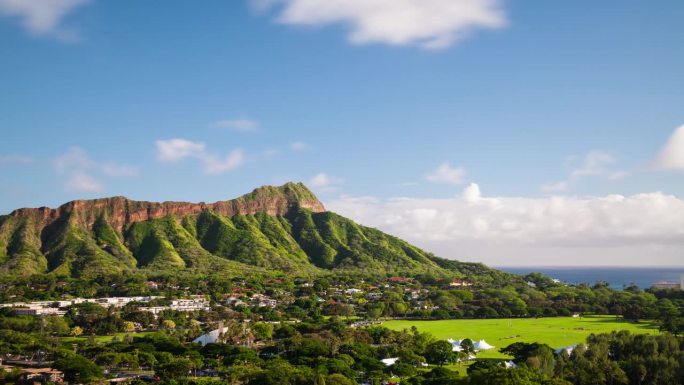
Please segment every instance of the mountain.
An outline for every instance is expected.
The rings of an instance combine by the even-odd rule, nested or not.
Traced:
[[[211,203],[166,202],[160,203],[135,201],[122,197],[72,201],[54,209],[44,207],[19,209],[0,217],[0,273],[26,275],[48,273],[60,276],[91,277],[140,269],[157,272],[184,270],[202,272],[223,272],[236,275],[247,270],[274,270],[302,274],[312,274],[325,271],[361,271],[366,273],[453,274],[460,263],[440,259],[406,242],[375,229],[360,225],[349,219],[328,211],[310,190],[300,183],[288,183],[279,187],[264,186],[236,199]]]

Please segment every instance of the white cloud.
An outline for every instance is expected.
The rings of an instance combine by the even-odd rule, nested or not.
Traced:
[[[212,155],[205,155],[202,159],[204,163],[204,171],[208,174],[216,174],[234,170],[245,163],[245,157],[244,152],[240,149],[235,149],[227,155],[223,157],[219,157]]]
[[[172,139],[168,140],[160,140],[156,141],[157,153],[157,160],[164,162],[174,162],[187,157],[197,157],[205,153],[205,147],[204,143],[198,143],[183,139]]]
[[[676,129],[658,155],[653,165],[656,169],[667,170],[684,170],[684,124]]]
[[[478,184],[474,183],[470,183],[463,191],[462,195],[463,199],[467,202],[472,203],[479,201],[481,199],[482,195]]]
[[[98,193],[103,191],[104,187],[102,183],[91,176],[83,172],[78,171],[70,175],[69,175],[64,183],[65,190],[71,192],[85,192]]]
[[[580,167],[572,171],[571,178],[575,178],[585,176],[590,176],[603,175],[607,173],[607,167],[611,164],[615,162],[615,160],[613,156],[607,153],[598,151],[593,151],[586,155]]]
[[[0,15],[7,16],[18,17],[21,21],[22,26],[32,34],[38,36],[52,35],[61,39],[68,40],[77,39],[77,34],[72,30],[66,29],[62,26],[62,22],[65,17],[79,7],[87,4],[90,0],[0,0]]]
[[[256,121],[248,119],[233,119],[231,120],[222,120],[214,122],[212,126],[216,128],[225,129],[242,132],[252,132],[257,131],[259,127],[259,123]]]
[[[569,188],[569,182],[567,181],[557,181],[559,182],[555,182],[544,184],[541,187],[542,191],[546,193],[550,193],[563,192],[568,190]]]
[[[276,156],[280,154],[280,151],[276,149],[268,149],[264,151],[263,150],[263,155],[267,157],[272,157]]]
[[[19,164],[23,165],[33,163],[34,159],[32,157],[19,155],[0,155],[0,166],[14,164]]]
[[[388,199],[343,197],[325,204],[329,209],[352,218],[366,225],[376,227],[420,245],[447,257],[463,258],[501,264],[537,264],[558,265],[615,263],[628,264],[645,264],[663,262],[679,263],[684,245],[684,200],[659,192],[639,194],[630,196],[612,195],[601,197],[548,197],[544,198],[484,197],[475,183],[464,189],[462,195],[445,199],[393,198]],[[662,250],[660,254],[653,254],[654,249]],[[620,259],[628,255],[633,259]]]
[[[354,44],[380,43],[384,44],[417,46],[426,49],[438,49],[448,47],[461,40],[474,30],[484,28],[500,28],[506,25],[505,13],[499,0],[320,0],[251,0],[256,9],[263,9],[278,3],[279,13],[277,20],[281,23],[290,25],[321,26],[336,24],[345,25],[349,30],[348,40]]]
[[[331,192],[336,191],[338,186],[343,183],[345,183],[343,179],[328,175],[328,174],[322,172],[317,174],[310,180],[308,184],[313,188],[323,192]]]
[[[102,192],[106,188],[97,176],[122,177],[129,177],[138,175],[138,169],[132,166],[119,164],[111,162],[107,163],[100,163],[93,160],[86,151],[78,147],[73,147],[65,153],[54,159],[53,164],[58,175],[64,179],[64,189],[71,192]]]
[[[622,180],[630,174],[626,171],[613,171],[610,166],[616,162],[615,158],[611,154],[600,151],[592,151],[583,157],[580,164],[575,166],[565,180],[548,183],[542,185],[541,190],[546,193],[552,193],[568,191],[579,179],[586,177],[592,177],[601,176],[606,177],[610,180]],[[576,160],[573,156],[568,162]]]
[[[208,152],[204,143],[191,141],[184,139],[171,139],[167,140],[158,140],[155,142],[157,150],[157,159],[162,162],[176,162],[186,158],[191,158],[198,159],[201,163],[204,172],[208,174],[216,174],[234,170],[245,163],[245,155],[243,150],[239,149],[233,150],[229,154],[221,156]]]
[[[309,149],[309,147],[306,143],[299,141],[295,142],[292,142],[290,145],[291,150],[299,152],[302,151]]]
[[[54,163],[57,171],[60,173],[66,173],[73,170],[86,170],[92,168],[92,162],[86,151],[78,147],[73,147],[64,154],[56,158]]]
[[[130,177],[139,175],[139,170],[135,167],[128,165],[122,165],[114,163],[106,163],[100,165],[101,172],[107,176],[118,177]]]
[[[460,167],[452,167],[447,163],[443,163],[434,171],[426,175],[426,179],[431,182],[438,183],[461,184],[466,174],[465,169]]]

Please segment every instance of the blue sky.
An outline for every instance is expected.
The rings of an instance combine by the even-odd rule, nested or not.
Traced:
[[[307,182],[331,208],[452,257],[502,264],[512,260],[529,264],[562,264],[580,253],[586,263],[639,263],[645,253],[656,256],[648,263],[681,265],[684,211],[684,131],[676,131],[684,122],[684,2],[607,1],[537,2],[482,0],[398,0],[260,0],[143,2],[134,0],[0,0],[0,213],[26,206],[55,206],[72,199],[124,195],[134,199],[212,201],[234,197],[261,185],[295,180]],[[636,215],[619,216],[640,205],[673,218],[653,217],[653,227],[643,228]],[[584,220],[549,210],[557,198],[590,212]],[[485,211],[473,209],[465,198],[476,186],[478,198],[500,199]],[[626,199],[607,210],[600,199],[618,195]],[[530,220],[547,229],[559,225],[557,233],[530,230]],[[503,202],[510,214],[502,219],[494,205]],[[452,219],[429,216],[429,210],[454,214]],[[457,217],[474,227],[452,228]],[[493,239],[507,241],[499,247],[482,246]],[[555,239],[552,245],[538,245],[539,238]],[[601,234],[586,244],[586,234]],[[494,232],[499,223],[512,223]]]

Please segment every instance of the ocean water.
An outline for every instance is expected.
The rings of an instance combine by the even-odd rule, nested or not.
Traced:
[[[680,282],[681,275],[684,275],[684,266],[676,267],[659,267],[655,268],[645,267],[548,267],[540,266],[538,267],[497,267],[501,270],[512,273],[524,275],[533,272],[540,272],[549,277],[557,279],[567,283],[574,284],[584,283],[593,284],[599,281],[605,281],[613,288],[619,290],[634,283],[638,286],[643,289],[651,287],[654,283],[662,281],[675,282]]]

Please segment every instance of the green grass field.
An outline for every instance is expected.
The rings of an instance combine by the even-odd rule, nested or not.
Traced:
[[[585,342],[587,336],[593,333],[600,333],[623,330],[627,330],[633,333],[652,334],[658,333],[658,327],[649,322],[636,323],[619,320],[612,316],[586,316],[581,318],[563,317],[552,318],[522,319],[448,320],[428,321],[398,320],[384,322],[383,325],[394,330],[399,330],[416,326],[420,331],[429,333],[440,339],[452,338],[456,339],[471,338],[474,342],[484,338],[490,345],[495,345],[495,349],[478,353],[478,358],[506,358],[497,350],[516,342],[532,342],[545,343],[554,348],[566,346],[577,343]]]
[[[126,333],[123,332],[110,335],[95,336],[95,341],[102,343],[110,343],[115,336],[122,340],[127,333],[134,337],[138,337],[153,333],[151,332],[142,332]],[[87,341],[89,336],[82,335],[77,337],[72,336],[64,337],[60,338],[61,342],[69,344],[74,343]]]

